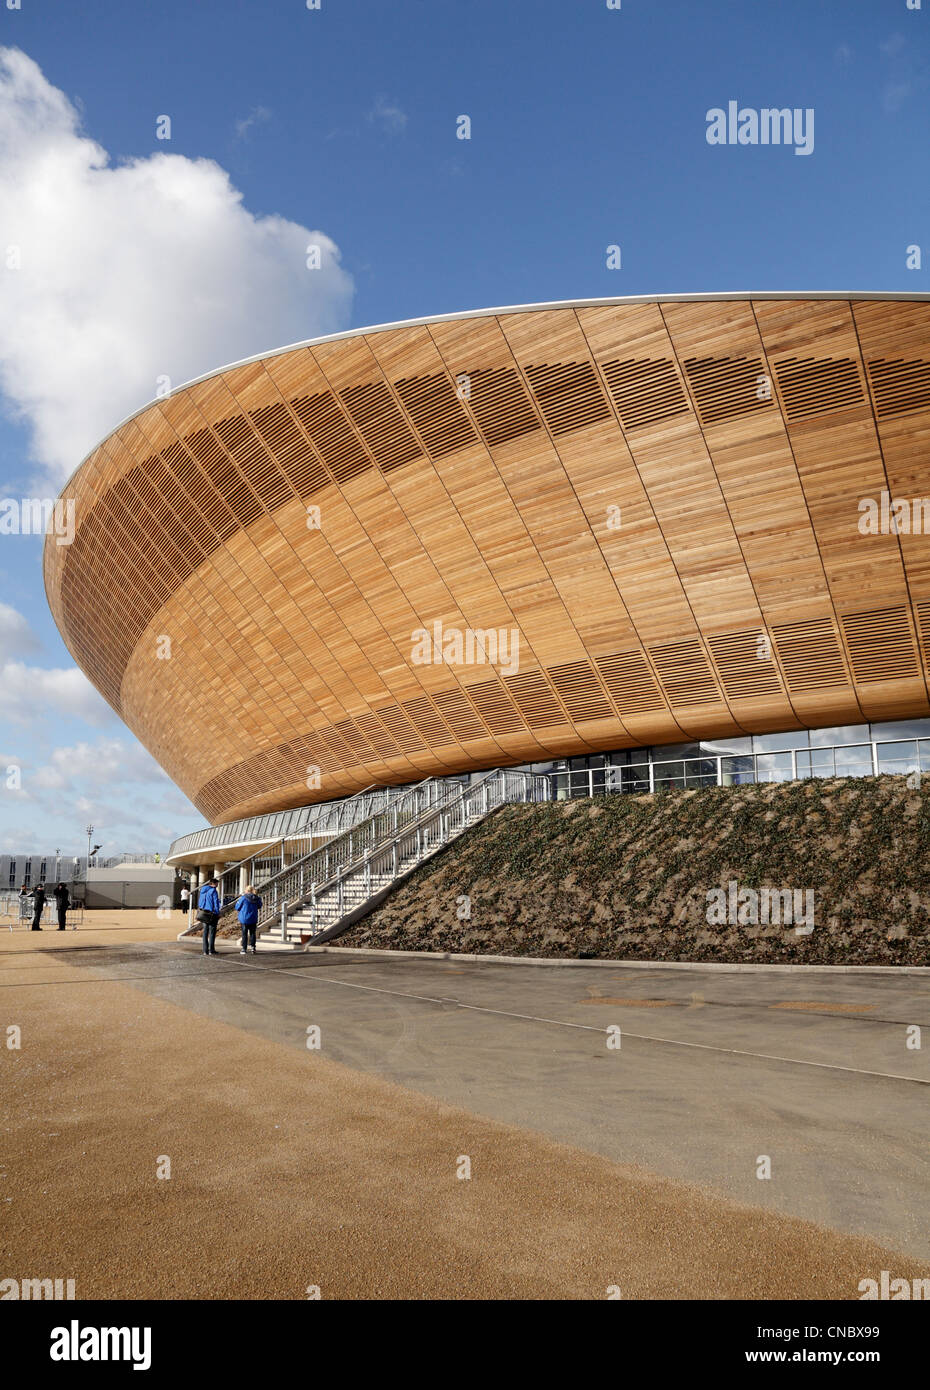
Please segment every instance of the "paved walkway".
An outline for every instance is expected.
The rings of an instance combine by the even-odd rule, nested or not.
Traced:
[[[0,1038],[11,1023],[23,1029],[21,1050],[2,1049],[4,1161],[0,1174],[1,1277],[74,1277],[79,1297],[304,1297],[313,1285],[326,1297],[603,1297],[616,1285],[626,1297],[857,1297],[862,1278],[930,1274],[927,1240],[917,1215],[927,1207],[925,1169],[926,1054],[904,1049],[905,1026],[930,1020],[920,980],[733,976],[573,970],[304,956],[206,959],[172,940],[180,925],[126,912],[75,933],[0,933]],[[771,1181],[754,1176],[762,1153],[772,1157]],[[608,1050],[606,1028],[621,1027],[622,1048]],[[308,1027],[321,1028],[321,1050],[306,1048]],[[167,1155],[172,1177],[155,1176]]]

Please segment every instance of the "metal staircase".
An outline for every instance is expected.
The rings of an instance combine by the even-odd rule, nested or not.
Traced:
[[[259,941],[282,950],[332,940],[376,907],[409,872],[505,803],[549,800],[548,779],[542,775],[498,769],[472,784],[429,779],[405,791],[365,820],[272,875],[257,888],[263,900],[258,923]],[[236,918],[228,908],[221,921],[221,930]]]
[[[281,871],[305,859],[324,836],[337,834],[366,820],[376,812],[387,807],[395,800],[405,795],[409,788],[399,787],[367,788],[333,804],[326,815],[320,815],[304,830],[266,842],[262,847],[225,868],[220,877],[218,890],[221,903],[239,896],[240,884],[253,884],[258,891]]]

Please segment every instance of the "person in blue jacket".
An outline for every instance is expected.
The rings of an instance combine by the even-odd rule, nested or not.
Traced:
[[[247,945],[251,946],[252,954],[256,953],[256,932],[259,910],[262,905],[262,900],[250,884],[237,900],[235,905],[239,922],[241,927],[241,946],[240,955],[245,955],[247,951]]]
[[[218,882],[217,878],[213,878],[200,888],[198,896],[198,909],[201,916],[202,926],[203,954],[208,955],[216,955],[215,940],[220,908],[220,902],[217,890]]]

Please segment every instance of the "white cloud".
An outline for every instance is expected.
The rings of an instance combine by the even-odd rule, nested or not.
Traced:
[[[64,94],[52,86],[34,61],[18,49],[0,48],[0,252],[19,247],[20,269],[4,271],[0,283],[0,386],[15,414],[32,424],[36,459],[63,478],[121,418],[153,397],[163,374],[175,385],[241,357],[347,326],[352,292],[352,278],[340,267],[338,247],[326,235],[275,215],[257,217],[248,211],[226,172],[216,162],[160,152],[113,166],[106,151],[80,132],[80,116]],[[305,252],[311,243],[321,247],[322,269],[307,270]]]
[[[0,665],[0,717],[14,724],[34,729],[41,719],[49,715],[59,718],[78,718],[98,728],[114,722],[117,717],[79,668],[43,668],[16,661],[8,661]]]
[[[165,851],[170,841],[202,821],[197,812],[139,743],[119,737],[102,737],[93,742],[83,741],[54,748],[38,766],[27,760],[22,764],[21,789],[10,791],[0,782],[0,811],[3,821],[0,852],[28,852],[47,849],[52,843],[70,847],[68,853],[82,850],[78,828],[90,820],[95,826],[95,839],[103,845],[105,854],[143,849]]]
[[[10,655],[21,655],[40,650],[42,645],[32,628],[24,616],[7,604],[0,602],[0,663],[5,662]]]

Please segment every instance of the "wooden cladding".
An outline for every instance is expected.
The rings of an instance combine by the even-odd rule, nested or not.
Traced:
[[[607,418],[609,410],[600,388],[591,362],[586,361],[546,366],[526,366],[526,374],[539,407],[552,434],[558,436]]]
[[[698,641],[689,641],[650,648],[650,655],[673,708],[706,704],[718,702],[721,697],[702,647]]]
[[[786,416],[792,422],[845,409],[861,404],[864,399],[864,390],[857,362],[850,358],[835,359],[797,358],[791,357],[775,363],[776,376]]]
[[[387,330],[282,353],[214,376],[142,411],[96,450],[71,481],[78,504],[74,543],[44,553],[50,603],[71,650],[90,678],[208,816],[226,819],[334,796],[377,783],[708,734],[835,723],[930,714],[930,566],[920,534],[861,536],[857,524],[861,497],[913,497],[920,487],[930,413],[930,305],[916,302],[711,301],[562,308]],[[411,633],[441,620],[445,628],[519,632],[519,661],[414,664]],[[156,661],[157,634],[170,634],[180,660]]]
[[[629,430],[689,412],[690,407],[673,363],[666,359],[633,359],[626,361],[608,361],[601,365],[624,429]]]
[[[842,619],[843,631],[855,678],[860,682],[896,680],[903,676],[916,676],[918,672],[918,658],[906,609],[902,606],[843,615]]]
[[[849,684],[833,621],[829,617],[774,626],[773,633],[777,652],[790,689],[794,693],[805,693]]]
[[[760,628],[750,631],[709,637],[708,641],[715,665],[727,696],[735,700],[751,700],[781,694],[781,686],[776,668],[772,660],[770,640]]]
[[[909,361],[876,359],[867,363],[877,418],[884,419],[916,411],[930,411],[930,360]]]
[[[730,358],[709,358],[687,359],[684,364],[688,379],[702,422],[706,425],[759,411],[773,408],[773,389],[768,373],[760,357]]]

